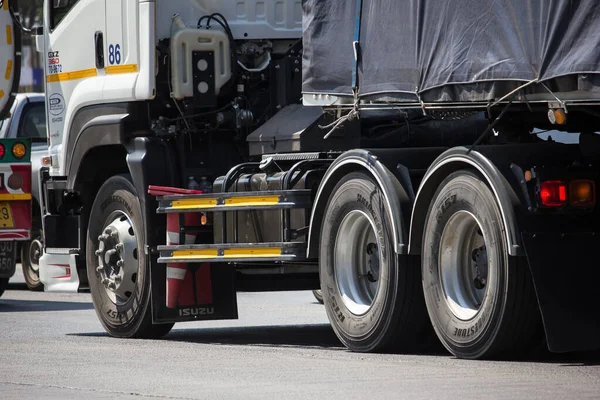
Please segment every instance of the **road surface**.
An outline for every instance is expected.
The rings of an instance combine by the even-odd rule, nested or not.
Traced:
[[[28,292],[18,277],[0,301],[0,399],[264,399],[508,399],[579,399],[600,397],[600,358],[598,354],[540,355],[526,361],[514,362],[479,362],[458,360],[443,352],[428,354],[358,354],[349,352],[342,347],[328,325],[323,307],[316,303],[310,292],[239,294],[240,320],[180,324],[163,340],[121,340],[108,337],[97,320],[88,294],[56,294]]]

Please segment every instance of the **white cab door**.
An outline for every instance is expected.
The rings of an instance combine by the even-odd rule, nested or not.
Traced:
[[[105,37],[106,11],[105,0],[46,0],[44,21],[45,29],[45,53],[46,87],[48,118],[48,133],[50,141],[50,153],[53,157],[52,175],[65,175],[66,143],[70,135],[65,135],[65,131],[70,130],[73,119],[81,108],[102,102],[105,79],[104,67],[98,63],[103,47],[98,41]],[[78,135],[75,131],[72,135]]]

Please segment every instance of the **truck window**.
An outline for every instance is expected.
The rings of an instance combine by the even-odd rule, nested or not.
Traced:
[[[23,138],[28,138],[32,140],[32,142],[46,142],[46,121],[45,106],[43,102],[29,104],[26,108],[25,108],[16,137]]]
[[[54,29],[66,15],[71,9],[79,0],[53,0],[52,3],[51,14],[50,12],[51,29]]]

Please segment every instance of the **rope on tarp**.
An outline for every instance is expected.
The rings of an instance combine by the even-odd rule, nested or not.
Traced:
[[[514,97],[510,97],[510,99],[498,116],[486,129],[473,144],[468,150],[467,153],[468,154],[479,144],[486,138],[489,132],[493,131],[494,128],[499,122],[510,107],[512,104]]]
[[[355,95],[355,99],[353,109],[349,111],[346,115],[342,116],[331,123],[327,125],[323,126],[319,125],[319,128],[324,129],[331,129],[326,135],[325,133],[324,139],[328,139],[336,130],[346,122],[349,122],[360,118],[359,109],[359,100],[357,95]]]
[[[508,93],[504,96],[492,103],[487,106],[488,115],[491,115],[491,108],[499,104],[503,101],[509,98],[509,102],[505,106],[497,117],[486,129],[473,144],[466,153],[468,154],[479,144],[486,138],[490,131],[494,131],[494,128],[500,121],[512,104],[516,93],[526,87],[539,82],[537,78],[533,80],[529,81]]]
[[[533,80],[529,81],[513,90],[504,96],[497,100],[495,102],[488,105],[488,110],[493,107],[497,105],[508,98],[512,97],[515,94],[519,91],[526,87],[539,82],[538,78]]]

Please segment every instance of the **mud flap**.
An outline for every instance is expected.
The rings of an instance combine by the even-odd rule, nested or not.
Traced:
[[[600,296],[598,292],[600,281],[600,269],[598,265],[600,245],[600,233],[580,233],[572,234],[550,233],[529,233],[522,236],[534,283],[541,311],[549,350],[556,352],[580,351],[600,348]]]
[[[235,286],[235,268],[227,263],[209,263],[188,264],[187,271],[178,296],[177,308],[166,308],[166,265],[157,263],[157,257],[152,257],[151,269],[152,291],[152,314],[154,323],[164,323],[209,320],[232,319],[238,319],[237,300]]]

